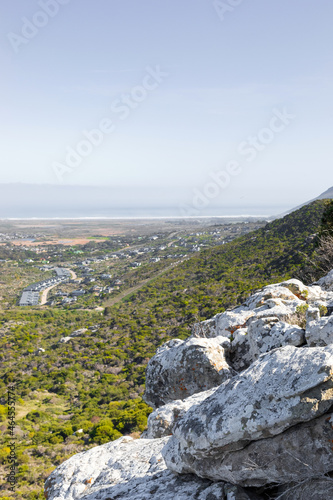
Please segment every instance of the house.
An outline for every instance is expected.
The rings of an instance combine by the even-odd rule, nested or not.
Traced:
[[[84,290],[76,290],[72,292],[71,291],[71,295],[74,297],[82,296],[87,292]]]
[[[23,291],[19,302],[19,306],[33,306],[38,305],[39,301],[39,292],[28,290],[30,291]]]
[[[97,281],[96,280],[94,277],[88,277],[84,279],[84,283],[87,284]]]
[[[77,299],[77,297],[72,297],[74,298],[65,298],[62,302],[62,303],[60,304],[65,305],[75,302]]]

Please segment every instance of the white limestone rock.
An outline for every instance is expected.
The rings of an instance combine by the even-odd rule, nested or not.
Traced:
[[[217,336],[216,333],[216,318],[214,315],[214,317],[205,321],[200,322],[196,323],[192,326],[191,335],[191,336],[201,338],[212,338]]]
[[[89,330],[86,328],[82,328],[77,330],[71,333],[71,337],[74,337],[82,335]]]
[[[217,386],[236,374],[226,361],[224,348],[222,346],[227,340],[223,337],[218,337],[207,339],[192,337],[184,341],[178,339],[170,341],[159,348],[156,354],[149,362],[146,371],[146,388],[144,398],[147,403],[154,408],[162,406],[176,400],[182,399]]]
[[[299,299],[287,301],[276,298],[272,298],[266,300],[263,306],[259,308],[255,309],[256,317],[259,318],[270,317],[274,316],[281,320],[285,321],[289,321],[293,315],[297,312],[297,308],[303,305],[305,303]]]
[[[70,341],[71,339],[72,341],[72,337],[68,336],[69,337],[62,337],[59,342],[62,343],[66,343]]]
[[[169,454],[166,462],[169,468],[180,473],[194,473],[201,477],[205,477],[217,481],[226,481],[246,487],[260,487],[271,483],[284,484],[294,481],[302,482],[310,477],[319,477],[333,470],[333,455],[332,451],[333,431],[333,414],[327,414],[310,421],[299,424],[288,429],[284,432],[273,437],[252,442],[246,447],[240,450],[211,455],[204,458],[197,458],[184,450],[181,462],[176,452],[174,456]]]
[[[140,439],[136,441],[126,436],[115,441],[75,455],[63,463],[50,475],[45,484],[45,495],[48,500],[149,500],[160,498],[164,500],[190,500],[194,498],[201,500],[251,500],[256,498],[248,494],[240,487],[235,488],[222,482],[213,482],[190,475],[178,476],[167,470],[160,452],[168,438],[153,440]]]
[[[176,424],[174,432],[163,453],[169,467],[178,470],[172,465],[181,463],[185,454],[198,459],[221,455],[225,452],[242,449],[252,441],[277,435],[293,425],[313,419],[328,411],[333,402],[333,346],[312,348],[296,348],[292,346],[285,346],[264,354],[245,371],[223,383],[215,392],[201,403],[188,411]]]
[[[211,338],[219,336],[223,336],[229,339],[239,329],[245,327],[247,320],[253,316],[255,313],[248,308],[240,306],[229,311],[217,314],[212,318],[202,322],[194,324],[192,331],[192,336],[204,338]]]
[[[172,402],[157,409],[149,415],[147,429],[141,437],[148,439],[154,439],[172,435],[174,426],[179,419],[184,416],[189,409],[199,404],[213,393],[218,387],[193,395],[183,400],[177,400]]]
[[[302,300],[307,300],[309,296],[309,287],[303,284],[300,280],[296,279],[291,279],[280,283],[279,286],[281,286],[287,288],[298,298]]]
[[[286,345],[302,346],[305,342],[305,331],[297,325],[291,325],[283,321],[279,321],[278,317],[270,316],[258,318],[257,316],[253,316],[249,321],[249,326],[245,329],[238,329],[231,344],[230,364],[236,371],[240,372],[247,368],[262,354],[270,351],[276,348]]]
[[[160,452],[162,447],[166,442],[166,438],[159,440],[134,440],[129,437],[123,437],[117,440],[75,455],[60,465],[48,478],[45,484],[45,491],[47,500],[69,500],[80,499],[95,491],[99,491],[104,487],[125,484],[134,479],[138,481],[142,478],[147,478],[165,470],[166,466]]]
[[[306,318],[307,324],[316,321],[314,322],[319,321],[320,317],[320,311],[318,307],[314,306],[310,306],[306,311]]]
[[[319,311],[312,310],[312,314],[313,320],[311,320],[311,310],[309,313],[308,320],[306,326],[306,330],[305,334],[307,343],[310,346],[324,346],[333,344],[333,316],[325,316],[318,319]]]
[[[266,309],[270,307],[267,302],[272,299],[278,299],[286,305],[298,305],[304,303],[304,301],[300,299],[293,294],[291,290],[288,288],[279,284],[273,284],[265,287],[261,290],[255,293],[248,298],[244,303],[242,307],[246,307],[252,310],[256,310],[257,311],[264,306]]]
[[[247,328],[250,318],[254,317],[258,318],[276,316],[281,320],[288,321],[296,311],[298,307],[307,303],[312,306],[324,306],[333,308],[333,270],[330,274],[318,281],[328,288],[328,283],[332,283],[332,291],[327,291],[317,284],[309,286],[304,285],[300,280],[292,279],[280,283],[269,285],[253,294],[241,305],[229,311],[217,314],[212,318],[202,322],[194,324],[192,331],[192,335],[196,337],[210,338],[221,335],[229,337],[234,336],[237,330]]]
[[[248,321],[255,313],[251,310],[250,310],[241,306],[229,311],[219,314],[215,316],[216,320],[216,329],[217,335],[221,335],[229,337],[234,335],[239,329],[246,327]]]
[[[237,372],[242,371],[249,367],[253,360],[252,356],[250,352],[250,344],[248,338],[248,328],[242,328],[235,331],[234,338],[231,344],[230,364]]]
[[[318,280],[316,283],[318,285],[323,289],[327,291],[333,291],[333,268],[328,274]]]
[[[333,297],[333,291],[328,291],[318,285],[312,285],[308,287],[309,294],[307,300],[308,303],[312,303],[316,301],[322,301],[326,302],[328,301],[332,301]]]
[[[250,357],[253,361],[258,358],[261,354],[268,352],[276,348],[287,345],[300,346],[305,343],[305,331],[297,325],[291,325],[285,322],[279,320],[275,317],[258,318],[251,322],[248,328],[248,339],[250,347],[249,352]]]

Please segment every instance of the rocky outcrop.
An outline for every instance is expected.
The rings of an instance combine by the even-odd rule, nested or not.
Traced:
[[[300,346],[305,343],[305,331],[297,325],[291,325],[285,322],[279,320],[275,317],[266,317],[253,320],[250,324],[248,328],[249,356],[251,360],[255,360],[262,354],[270,351],[275,348],[287,345]]]
[[[191,336],[212,338],[222,335],[228,337],[231,343],[229,361],[230,365],[237,371],[245,370],[257,359],[260,354],[285,345],[301,346],[306,344],[305,332],[304,327],[294,323],[307,310],[316,310],[318,317],[326,312],[333,312],[333,283],[333,279],[330,274],[318,282],[325,283],[325,289],[318,285],[306,286],[299,280],[293,279],[277,284],[269,285],[256,292],[241,305],[232,310],[217,314],[211,319],[194,325]],[[323,338],[315,340],[314,335],[318,329],[315,323],[312,330],[308,319],[307,328],[307,333],[310,345],[330,345],[330,339],[325,342]],[[327,336],[327,328],[322,334]],[[331,285],[332,291],[328,290]]]
[[[312,311],[315,316],[315,320],[308,320],[306,327],[306,341],[309,346],[324,346],[328,345],[333,344],[333,316],[319,318],[319,310]]]
[[[195,498],[199,500],[254,500],[258,497],[249,493],[249,496],[242,488],[221,482],[213,482],[191,475],[178,476],[167,470],[160,451],[168,438],[151,440],[135,440],[125,437],[74,456],[59,466],[48,478],[45,485],[45,497],[50,500],[151,500],[159,498],[166,500],[189,500]]]
[[[172,402],[157,409],[149,415],[147,429],[142,436],[142,437],[150,439],[159,438],[172,435],[175,426],[178,420],[185,415],[188,410],[198,405],[216,391],[217,387],[212,389],[193,395],[183,400],[177,400]]]
[[[75,455],[58,467],[48,478],[45,484],[45,491],[47,499],[62,500],[71,500],[83,498],[94,498],[95,492],[99,491],[101,486],[106,499],[112,491],[116,486],[121,489],[124,485],[129,484],[134,480],[133,487],[138,487],[143,477],[147,479],[165,470],[165,464],[160,452],[167,440],[134,440],[129,437],[124,437],[112,442],[93,448],[86,452]],[[111,486],[108,491],[103,488],[107,485]]]
[[[242,449],[252,441],[273,436],[298,423],[310,420],[328,411],[333,403],[333,347],[299,349],[292,346],[286,346],[263,355],[245,371],[221,385],[214,393],[200,404],[190,409],[175,427],[174,434],[164,452],[164,456],[168,464],[172,467],[171,456],[174,464],[177,456],[180,462],[188,455],[202,459],[215,455],[223,456],[225,451]]]
[[[333,498],[333,479],[330,477],[322,477],[320,478],[309,478],[306,480],[300,482],[298,481],[295,483],[279,488],[277,494],[279,500],[328,500]]]
[[[211,318],[211,319],[197,323],[194,324],[192,328],[192,337],[205,338],[209,338],[216,337],[216,317]]]
[[[333,270],[331,270],[328,274],[317,281],[317,286],[318,284],[320,288],[326,291],[333,291]]]
[[[180,445],[171,440],[166,447],[166,462],[169,469],[179,473],[194,473],[201,477],[209,477],[210,479],[228,481],[246,487],[258,487],[273,483],[282,484],[290,483],[294,481],[300,482],[309,478],[309,474],[314,477],[319,477],[333,470],[333,455],[332,451],[333,433],[333,416],[330,414],[292,427],[282,433],[271,438],[254,441],[242,450],[214,454],[205,458],[196,458],[190,451],[180,452],[171,448]]]
[[[230,341],[222,336],[210,339],[191,338],[185,341],[177,339],[170,341],[162,346],[154,357],[149,361],[146,372],[146,389],[144,397],[145,401],[155,409],[176,400],[183,399],[194,394],[217,386],[235,374],[234,370],[227,363],[225,355],[225,348],[229,349]]]
[[[333,496],[333,316],[333,271],[313,285],[306,286],[298,280],[290,280],[263,288],[252,295],[242,305],[193,326],[191,337],[184,341],[175,339],[164,344],[150,361],[147,366],[145,399],[156,410],[149,416],[147,429],[139,441],[126,437],[72,457],[57,468],[44,485],[48,500],[146,500],[160,498],[164,500],[261,500],[269,498],[283,500],[327,500]]]

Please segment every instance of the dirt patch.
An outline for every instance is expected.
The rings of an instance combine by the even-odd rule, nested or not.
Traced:
[[[83,245],[93,241],[98,243],[105,241],[104,239],[94,238],[75,238],[71,239],[57,239],[50,241],[34,241],[18,240],[14,240],[10,242],[17,246],[32,246],[30,247],[49,245],[62,245],[66,246]]]

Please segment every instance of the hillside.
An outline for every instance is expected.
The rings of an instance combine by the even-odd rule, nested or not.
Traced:
[[[98,312],[51,310],[8,310],[1,319],[1,396],[0,417],[4,424],[1,431],[6,429],[5,410],[7,385],[12,380],[17,380],[17,426],[19,474],[20,486],[14,496],[5,491],[9,498],[42,498],[42,484],[50,472],[65,459],[77,452],[114,439],[124,434],[136,435],[144,430],[150,410],[142,400],[147,362],[154,354],[157,347],[170,338],[187,338],[194,322],[204,320],[243,301],[251,292],[265,285],[294,277],[314,253],[316,241],[312,234],[319,232],[323,214],[327,205],[327,201],[316,201],[280,220],[276,220],[265,227],[226,244],[202,252],[153,280],[139,291],[106,310],[103,317]],[[4,464],[9,451],[4,440],[0,450],[0,459]],[[75,330],[88,327],[67,341],[63,339]]]
[[[324,192],[315,198],[300,205],[282,214],[281,217],[282,217],[285,215],[294,211],[296,211],[303,207],[312,203],[315,201],[327,199],[333,199],[333,186],[332,186]]]

